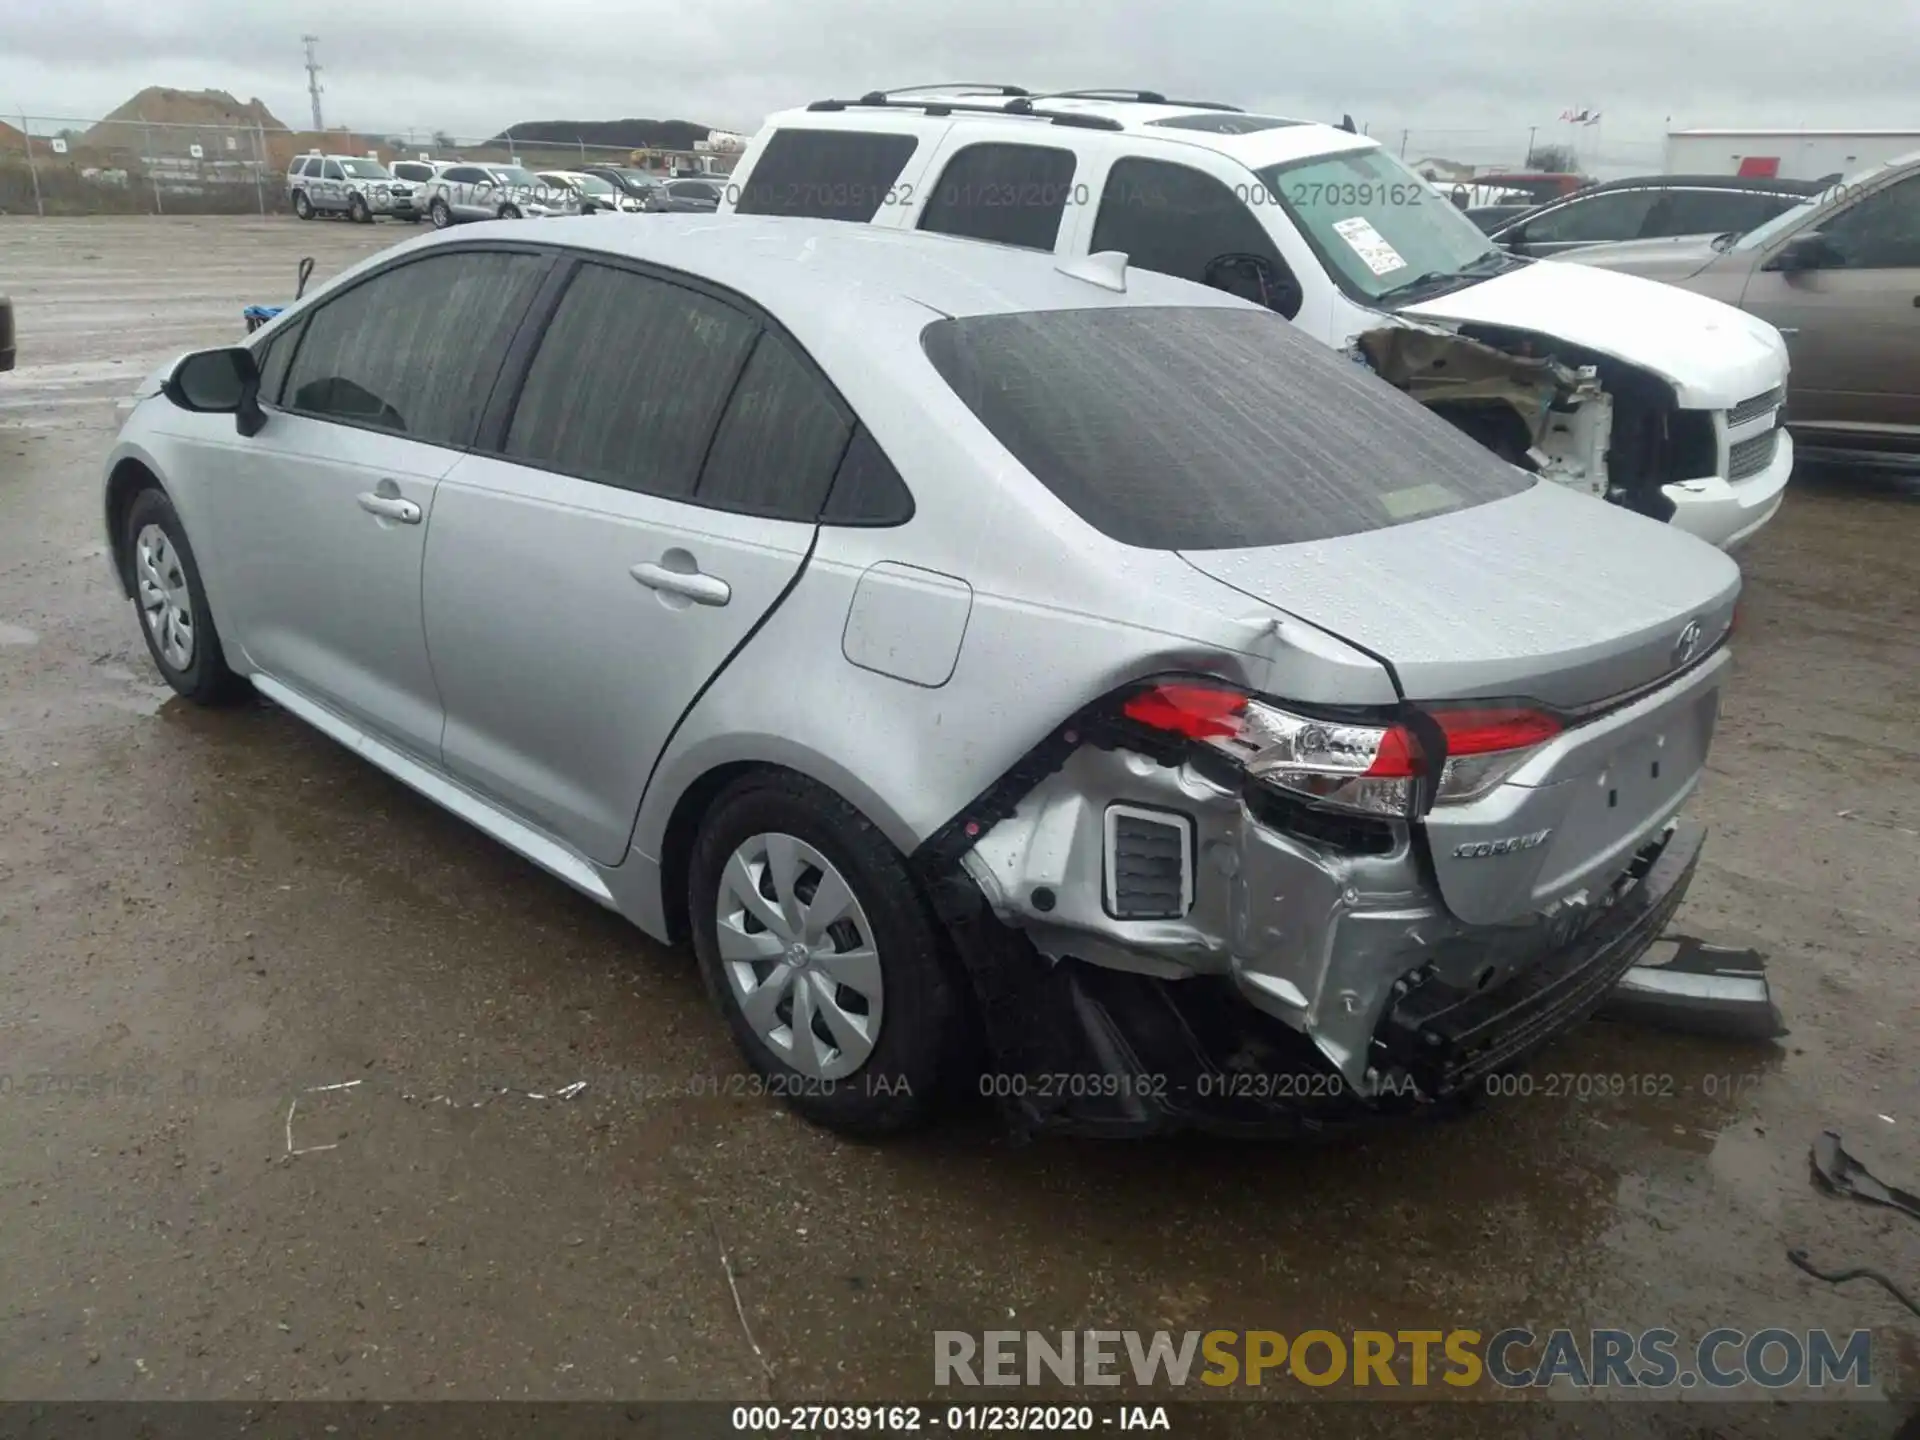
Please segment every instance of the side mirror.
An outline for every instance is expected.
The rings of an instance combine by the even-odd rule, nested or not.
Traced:
[[[235,414],[237,432],[248,437],[259,432],[266,420],[258,400],[260,377],[253,352],[245,347],[230,347],[192,353],[181,360],[161,389],[175,406],[194,413]]]
[[[1764,263],[1762,269],[1791,273],[1803,272],[1832,267],[1841,263],[1843,257],[1834,243],[1818,232],[1799,234],[1789,241]]]

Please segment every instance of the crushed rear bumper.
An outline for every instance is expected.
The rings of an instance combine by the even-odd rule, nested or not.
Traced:
[[[1229,976],[1203,974],[1174,979],[1040,955],[1026,935],[997,918],[970,876],[957,868],[929,878],[932,895],[975,988],[991,1058],[982,1086],[1023,1130],[1103,1135],[1142,1135],[1190,1130],[1233,1135],[1294,1135],[1349,1127],[1470,1097],[1493,1075],[1512,1068],[1595,1011],[1661,932],[1687,893],[1704,841],[1703,828],[1681,822],[1648,843],[1584,923],[1549,953],[1483,990],[1460,988],[1430,964],[1405,975],[1374,1031],[1369,1054],[1370,1094],[1359,1091],[1297,1030],[1246,1001]]]

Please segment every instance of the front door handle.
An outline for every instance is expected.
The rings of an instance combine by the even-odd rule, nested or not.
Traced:
[[[1779,332],[1783,338],[1791,338],[1797,336],[1800,332],[1800,328],[1796,326],[1783,326],[1779,328]]]
[[[731,591],[728,583],[717,577],[700,573],[674,570],[649,562],[633,566],[629,572],[635,580],[653,590],[683,597],[696,603],[712,606],[724,606],[730,601]]]
[[[373,515],[407,524],[419,524],[423,517],[423,512],[418,504],[400,497],[372,492],[363,492],[357,496],[357,502],[362,509]]]

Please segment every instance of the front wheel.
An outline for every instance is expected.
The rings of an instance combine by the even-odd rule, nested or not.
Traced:
[[[351,197],[348,209],[348,217],[352,222],[360,224],[372,224],[373,217],[365,199],[357,194]]]
[[[928,1119],[964,1047],[953,986],[934,923],[899,851],[862,815],[826,788],[796,775],[768,774],[744,779],[722,795],[704,820],[689,864],[689,899],[695,947],[706,983],[744,1056],[775,1096],[815,1123],[850,1134],[875,1135],[905,1130]]]
[[[435,199],[432,203],[430,209],[431,220],[435,228],[442,229],[448,228],[454,223],[449,207],[444,199]]]
[[[518,220],[522,218],[522,212],[514,205],[508,204],[501,207],[498,218],[505,220]]]
[[[135,600],[149,652],[167,684],[186,699],[207,706],[233,703],[246,695],[250,687],[229,668],[207,604],[204,588],[190,542],[169,497],[157,487],[148,487],[135,498],[128,512],[125,543]]]
[[[307,221],[313,219],[314,211],[306,192],[295,192],[293,204],[294,212],[300,220]]]

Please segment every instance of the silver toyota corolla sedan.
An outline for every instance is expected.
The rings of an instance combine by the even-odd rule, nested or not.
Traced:
[[[415,239],[357,265],[236,347],[191,354],[147,382],[107,462],[103,513],[115,571],[167,682],[199,703],[261,693],[662,941],[688,937],[746,1060],[804,1115],[853,1132],[905,1127],[959,1088],[998,1096],[1028,1126],[1124,1133],[1185,1126],[1277,1130],[1416,1105],[1475,1089],[1590,1012],[1681,901],[1702,840],[1678,815],[1699,780],[1714,726],[1739,575],[1732,561],[1683,533],[1524,475],[1264,309],[1100,255],[1083,260],[834,222],[665,216],[646,226],[487,224]]]

